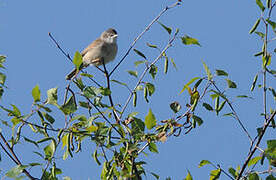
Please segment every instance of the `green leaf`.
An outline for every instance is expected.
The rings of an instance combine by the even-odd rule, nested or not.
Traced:
[[[262,55],[263,57],[264,53],[262,50],[261,52],[259,52],[253,55],[256,57]]]
[[[188,173],[185,179],[183,180],[193,180],[193,179],[189,170],[188,169]]]
[[[111,95],[111,90],[107,88],[100,87],[99,90],[100,88],[100,92],[103,96],[107,96]]]
[[[226,102],[226,100],[224,100],[219,106],[217,110],[219,113],[221,111],[224,106]]]
[[[240,98],[247,98],[254,99],[252,97],[245,95],[239,95],[235,97]]]
[[[6,56],[0,55],[0,62],[1,64],[5,62],[6,60]]]
[[[229,88],[237,88],[237,84],[236,86],[235,82],[231,81],[230,79],[226,79],[228,87]]]
[[[101,92],[101,90],[95,87],[91,86],[87,87],[83,90],[83,95],[88,98],[93,98],[97,97],[97,94],[98,96]]]
[[[111,81],[116,83],[127,87],[127,84],[114,79],[112,80]]]
[[[44,148],[44,152],[46,160],[47,159],[51,159],[53,157],[56,147],[56,143],[55,145],[54,141],[50,141],[52,142],[47,146]]]
[[[275,178],[272,174],[268,176],[267,175],[266,180],[275,180],[276,178],[276,176]]]
[[[270,65],[271,63],[271,55],[269,54],[265,57],[264,55],[262,58],[263,63],[263,67],[266,67]]]
[[[208,80],[211,80],[212,79],[212,75],[210,70],[203,60],[202,61],[203,65],[206,73],[208,77]]]
[[[249,176],[248,180],[260,180],[260,179],[257,173],[253,173],[249,174],[248,178]]]
[[[216,69],[216,74],[219,76],[228,76],[228,73],[222,70]]]
[[[157,147],[155,143],[149,143],[149,149],[151,152],[158,153],[158,151]]]
[[[203,123],[203,120],[199,117],[195,115],[192,116],[192,117],[199,126]]]
[[[43,112],[43,114],[47,121],[51,123],[52,125],[55,121],[55,120],[52,116],[47,113]]]
[[[99,162],[98,157],[97,150],[95,150],[93,154],[93,157],[96,162],[99,166],[101,165],[100,160]]]
[[[156,126],[156,119],[154,115],[155,114],[153,114],[151,109],[149,109],[149,111],[146,117],[145,118],[145,124],[147,128],[147,129],[151,130],[152,128]]]
[[[40,101],[41,95],[41,93],[38,85],[36,85],[32,90],[32,94],[34,101],[35,102],[36,102]]]
[[[155,92],[155,86],[154,85],[150,83],[146,83],[146,87],[149,93],[149,97],[150,96]]]
[[[201,78],[197,77],[194,77],[196,78],[193,78],[186,84],[184,86],[180,93],[180,94],[184,92],[184,90],[186,90],[189,86],[191,84],[196,80]]]
[[[145,59],[147,59],[145,55],[143,53],[136,49],[133,49],[135,53],[144,58]]]
[[[250,91],[253,91],[255,87],[258,77],[258,74],[256,74],[253,81],[252,85],[250,89]]]
[[[79,70],[79,69],[81,65],[83,60],[82,59],[82,55],[77,51],[74,56],[73,61],[74,65],[75,65],[77,70]]]
[[[233,168],[231,166],[228,170],[228,171],[235,179],[237,177],[236,172],[237,171]]]
[[[271,87],[267,88],[271,91],[275,101],[276,101],[276,91]]]
[[[266,5],[269,10],[271,7],[271,0],[266,0]]]
[[[182,37],[181,36],[182,42],[183,44],[188,45],[192,45],[192,44],[196,45],[201,46],[197,39],[191,37],[187,35],[186,35]]]
[[[6,174],[7,177],[17,179],[19,175],[23,172],[23,170],[27,168],[29,166],[23,165],[18,165],[9,170]]]
[[[149,43],[146,43],[147,46],[153,48],[159,48],[157,46]]]
[[[270,24],[273,30],[275,30],[276,26],[276,23],[275,22],[268,19],[266,21]]]
[[[132,71],[131,70],[127,71],[129,74],[137,78],[138,76],[138,72],[136,71]]]
[[[166,55],[164,65],[164,73],[167,74],[168,68],[168,57]]]
[[[174,58],[170,58],[170,60],[176,70],[177,70],[177,67],[173,59]]]
[[[202,160],[198,166],[198,168],[200,168],[208,164],[211,164],[211,162],[207,160]]]
[[[263,157],[256,157],[251,159],[249,160],[251,161],[249,161],[247,166],[249,167],[258,163],[258,161]]]
[[[169,33],[167,34],[171,34],[172,30],[172,29],[166,26],[165,25],[158,21],[158,23]]]
[[[262,2],[260,1],[262,0],[256,0],[256,3],[263,12],[265,9],[265,8]]]
[[[207,103],[203,103],[203,105],[205,108],[206,109],[210,111],[213,111],[214,110],[211,105]]]
[[[257,34],[259,36],[263,39],[264,39],[265,35],[264,33],[260,32],[255,32],[255,34]],[[263,53],[262,51],[261,53]]]
[[[149,101],[148,98],[148,90],[145,86],[144,88],[144,98],[148,104]]]
[[[140,119],[133,117],[131,118],[134,118],[134,121],[131,122],[131,127],[134,133],[137,132],[144,132],[145,128],[145,126],[144,122]]]
[[[134,92],[133,93],[133,106],[136,107],[137,103],[137,95],[136,91]]]
[[[215,169],[217,170],[212,170],[210,174],[210,180],[218,180],[219,178],[221,173],[221,169]]]
[[[6,75],[2,73],[0,73],[0,84],[3,85],[5,84],[6,79]]]
[[[176,102],[176,101],[172,103],[171,102],[170,107],[174,112],[175,113],[179,112],[181,108],[181,104],[180,106],[179,102]]]
[[[47,93],[47,102],[48,104],[57,105],[57,88],[52,88],[48,90]]]
[[[160,178],[159,175],[156,174],[152,172],[150,173],[158,180]]]
[[[44,138],[43,138],[37,141],[36,143],[38,144],[48,141],[54,141],[56,140],[52,137],[46,137]]]
[[[90,74],[86,73],[80,73],[80,76],[91,78],[95,77],[94,76]]]
[[[250,35],[251,33],[252,35],[253,31],[254,33],[257,28],[260,22],[260,19],[257,19],[257,20],[250,30],[249,33]]]
[[[139,66],[137,65],[143,64],[148,61],[144,60],[142,61],[135,61],[134,63],[136,68],[137,67]]]
[[[72,95],[67,101],[65,104],[60,107],[60,108],[65,115],[68,115],[75,112],[77,110],[77,106],[74,96]]]
[[[156,75],[157,74],[157,70],[158,70],[157,66],[153,65],[150,67],[149,73],[151,74],[151,75],[154,80]]]
[[[25,141],[33,144],[37,147],[39,147],[37,143],[34,141],[25,137],[24,138]]]

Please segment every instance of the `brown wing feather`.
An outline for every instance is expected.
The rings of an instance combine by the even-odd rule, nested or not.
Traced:
[[[101,44],[101,41],[99,37],[98,39],[97,39],[94,41],[84,49],[81,53],[82,56],[84,56],[90,49],[95,47]]]

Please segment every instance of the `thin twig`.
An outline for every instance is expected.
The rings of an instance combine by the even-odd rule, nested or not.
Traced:
[[[51,39],[55,44],[57,47],[62,53],[63,54],[65,54],[63,55],[67,57],[67,60],[68,58],[71,62],[73,61],[68,52],[67,54],[61,47],[55,39],[50,32],[48,34]],[[90,80],[98,86],[101,87],[101,85],[96,81],[92,78],[90,77],[88,77]],[[86,73],[84,70],[80,70],[81,72]],[[72,80],[71,78],[70,82]]]
[[[244,171],[247,166],[248,163],[255,152],[258,148],[261,141],[265,133],[267,128],[274,118],[274,117],[276,114],[276,110],[274,110],[273,115],[272,113],[270,117],[263,127],[262,131],[259,136],[258,140],[255,145],[253,149],[250,154],[249,154],[242,167],[238,177],[237,179],[239,180],[241,178]]]
[[[158,16],[154,18],[151,22],[142,32],[142,33],[137,36],[126,53],[116,66],[114,68],[111,72],[110,75],[110,77],[113,73],[118,67],[125,59],[128,55],[139,39],[143,36],[145,32],[147,32],[154,23],[157,22],[160,17],[168,10],[177,6],[181,4],[180,2],[177,2],[175,3],[170,6],[165,7],[159,14]]]
[[[120,119],[118,115],[114,106],[113,101],[111,94],[108,95],[110,103],[110,104],[112,108],[113,114],[117,124],[118,124],[120,123]],[[107,83],[107,87],[111,92],[110,81],[110,75],[109,75],[105,65],[104,59],[103,61],[104,72],[105,74]]]
[[[253,142],[252,138],[247,130],[241,121],[235,110],[232,105],[227,98],[225,98],[226,102],[230,108],[233,113],[236,120],[237,120],[239,124],[242,128],[244,132],[245,132],[249,139],[251,144],[253,143]],[[212,83],[213,85],[220,94],[222,94],[220,90],[213,81]]]
[[[105,117],[105,116],[95,104],[88,98],[86,98],[89,102],[92,106],[93,104],[94,109],[95,107],[96,109],[101,115],[105,121],[109,123],[114,130],[122,137],[123,137],[123,133],[122,135],[121,132],[115,128],[115,126],[108,120],[109,119]]]
[[[231,175],[230,177],[230,173],[229,175],[225,170],[223,170],[218,163],[218,165],[215,165],[211,162],[210,162],[213,167],[218,169],[218,167],[221,171],[222,172],[228,177],[233,180],[235,180]]]
[[[135,92],[137,87],[139,86],[143,79],[146,74],[149,70],[163,55],[167,50],[168,49],[172,46],[172,44],[176,37],[178,33],[178,31],[176,31],[173,37],[172,36],[172,40],[171,38],[168,43],[162,51],[149,66],[147,66],[141,75],[139,79],[129,96],[125,104],[122,109],[120,117],[121,120],[123,114],[129,103],[132,97]]]
[[[5,149],[5,148],[2,147],[2,143],[1,146],[10,158],[11,155],[14,158],[11,158],[16,164],[22,166],[22,164],[18,158],[15,153],[6,140],[1,132],[0,133],[0,137],[3,141],[10,152],[9,154]],[[32,176],[31,175],[26,169],[23,169],[23,173],[30,179],[33,180],[37,180],[37,178],[35,178]]]

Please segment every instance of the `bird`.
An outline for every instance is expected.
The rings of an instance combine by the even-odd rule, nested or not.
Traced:
[[[118,35],[116,30],[112,28],[110,28],[106,30],[100,35],[100,37],[95,40],[82,51],[81,53],[83,60],[83,61],[78,70],[76,68],[72,71],[66,76],[66,80],[70,80],[77,75],[79,71],[89,66],[90,65],[99,66],[103,64],[103,62],[106,64],[114,60],[117,54],[118,48],[117,43],[117,39]]]

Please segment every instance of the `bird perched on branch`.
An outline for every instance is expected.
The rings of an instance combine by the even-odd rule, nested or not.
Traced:
[[[117,45],[117,37],[118,35],[115,29],[109,28],[109,29],[103,32],[99,38],[98,38],[94,41],[85,49],[81,52],[82,57],[84,62],[80,65],[79,70],[81,70],[86,67],[90,65],[99,66],[103,64],[103,62],[106,64],[112,61],[115,57],[117,53],[118,48]],[[66,76],[66,80],[70,80],[78,74],[77,68],[72,71]]]

